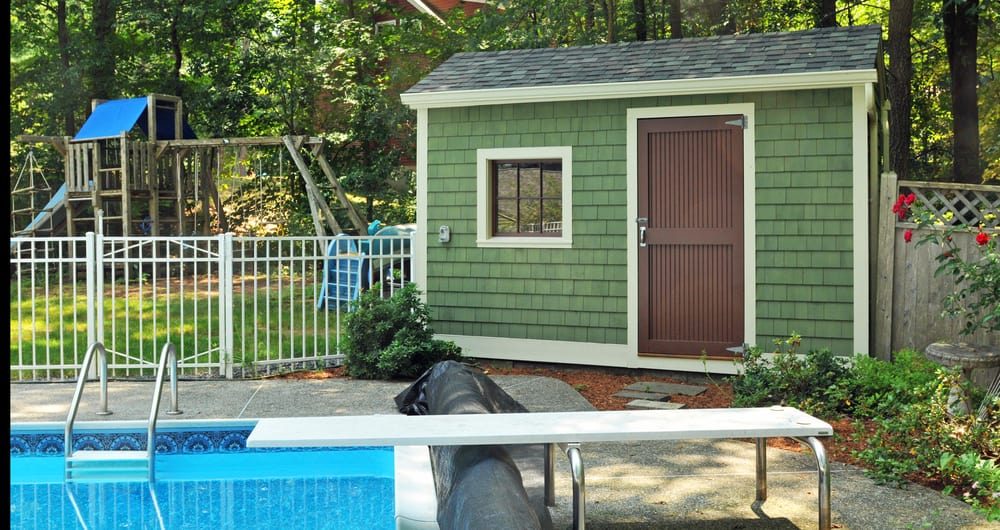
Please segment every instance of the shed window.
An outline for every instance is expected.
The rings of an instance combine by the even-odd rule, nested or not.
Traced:
[[[547,146],[481,149],[477,149],[477,195],[476,244],[480,247],[499,247],[572,248],[572,164],[573,148],[569,146]]]
[[[507,161],[493,161],[491,171],[493,205],[492,212],[492,232],[494,236],[562,237],[562,160],[509,160]]]

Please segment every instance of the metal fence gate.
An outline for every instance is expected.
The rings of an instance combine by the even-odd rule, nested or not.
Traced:
[[[153,377],[157,351],[168,341],[177,347],[179,367],[185,376],[245,377],[295,368],[326,366],[340,362],[345,323],[352,301],[364,291],[388,297],[411,281],[411,235],[259,238],[231,235],[179,237],[109,237],[89,232],[85,237],[55,238],[15,238],[11,240],[11,380],[65,380],[74,378],[88,345],[96,341],[105,343],[110,368],[117,377]]]

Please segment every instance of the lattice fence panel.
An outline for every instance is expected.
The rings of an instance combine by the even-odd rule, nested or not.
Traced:
[[[971,226],[983,225],[987,228],[997,228],[1000,224],[1000,186],[977,185],[907,181],[899,181],[899,193],[903,195],[914,194],[918,203],[932,211],[938,219],[947,224],[954,226],[964,225]],[[901,221],[900,225],[907,225]]]

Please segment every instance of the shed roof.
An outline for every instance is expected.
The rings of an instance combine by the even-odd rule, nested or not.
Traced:
[[[455,54],[409,90],[405,94],[423,94],[443,92],[661,81],[836,72],[873,71],[877,66],[881,33],[880,26],[850,26],[781,33],[769,33],[622,43],[617,44],[488,52],[467,52]]]
[[[147,134],[148,123],[147,116],[148,99],[145,97],[111,100],[103,102],[96,106],[91,114],[71,141],[81,141],[102,139],[118,137],[123,132],[131,131],[137,124]],[[163,108],[156,108],[156,118],[157,138],[164,139],[174,139],[174,120],[173,109]],[[197,137],[184,119],[182,126],[184,139],[193,139]]]

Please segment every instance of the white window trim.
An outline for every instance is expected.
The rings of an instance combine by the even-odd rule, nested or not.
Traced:
[[[572,244],[572,146],[553,146],[547,147],[477,149],[477,246],[483,248],[571,248]],[[494,160],[516,160],[520,159],[562,159],[562,237],[493,237],[491,233],[491,201],[490,162]]]

